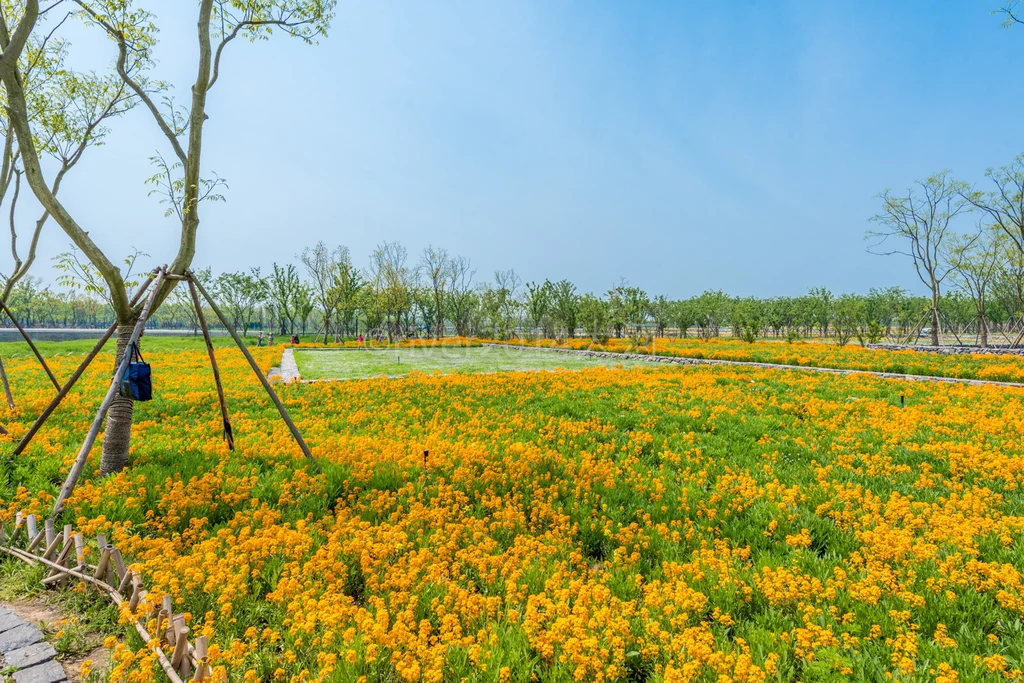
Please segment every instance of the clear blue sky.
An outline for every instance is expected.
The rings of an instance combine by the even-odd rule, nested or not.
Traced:
[[[863,233],[878,204],[874,194],[944,168],[979,184],[987,167],[1005,164],[1024,149],[1023,27],[1007,31],[991,13],[999,0],[736,2],[399,2],[341,1],[331,35],[312,48],[281,37],[267,43],[230,45],[221,82],[211,94],[204,167],[229,181],[226,204],[204,205],[196,263],[227,271],[289,259],[316,240],[348,245],[360,264],[378,241],[400,240],[413,257],[429,243],[472,258],[482,281],[496,269],[513,268],[526,280],[569,277],[583,290],[605,291],[622,277],[653,292],[682,298],[712,287],[743,295],[799,294],[818,284],[843,292],[895,284],[919,288],[908,262],[866,254]],[[118,123],[106,146],[91,151],[67,179],[61,197],[103,246],[118,254],[138,245],[163,263],[174,253],[177,227],[141,182],[152,173],[147,157],[165,146],[148,116],[140,109]],[[194,5],[167,0],[155,4],[163,26],[157,75],[172,81],[184,99],[194,70]],[[69,243],[51,222],[36,275],[50,270],[46,260]],[[105,63],[111,44],[84,38],[89,57]]]

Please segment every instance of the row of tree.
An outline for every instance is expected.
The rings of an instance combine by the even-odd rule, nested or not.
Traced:
[[[1017,319],[1021,272],[1024,268],[1024,154],[1020,154],[1009,165],[987,170],[985,189],[979,189],[945,171],[916,182],[906,193],[897,194],[887,190],[880,194],[883,209],[872,218],[875,227],[866,234],[874,242],[869,250],[882,255],[901,255],[910,259],[916,273],[929,292],[930,331],[932,343],[937,345],[941,329],[955,331],[955,325],[943,316],[943,293],[949,285],[969,298],[974,307],[971,325],[976,328],[980,345],[987,346],[991,323]]]
[[[1024,318],[1024,253],[997,230],[990,230],[967,243],[949,276],[954,287],[934,304],[931,296],[916,296],[901,288],[873,289],[866,294],[835,294],[821,286],[797,297],[739,298],[714,290],[680,301],[652,295],[624,281],[601,294],[581,293],[569,280],[525,282],[512,270],[496,272],[492,281],[479,281],[469,259],[429,246],[414,260],[400,243],[386,241],[373,250],[363,268],[354,264],[349,248],[318,243],[299,254],[295,263],[273,264],[272,268],[213,274],[210,268],[192,271],[211,290],[243,335],[259,331],[310,336],[324,342],[359,336],[390,340],[411,337],[461,336],[563,338],[585,335],[598,342],[612,336],[631,336],[637,343],[654,336],[698,336],[708,339],[727,333],[750,341],[762,337],[795,339],[814,336],[832,338],[843,344],[855,338],[862,343],[916,339],[922,331],[936,333],[928,326],[934,312],[943,328],[960,341],[987,344],[990,331],[997,331],[1008,344],[1018,341],[1016,332]],[[60,291],[41,286],[40,279],[24,278],[13,286],[7,302],[25,326],[103,327],[114,318],[113,304],[103,300],[104,289],[86,263],[70,252],[58,257]],[[195,330],[198,323],[187,288],[176,288],[149,322],[154,327]]]

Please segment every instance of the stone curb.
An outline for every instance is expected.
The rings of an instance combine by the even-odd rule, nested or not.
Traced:
[[[13,670],[13,680],[17,683],[61,683],[67,680],[63,667],[55,658],[57,653],[52,644],[43,641],[43,634],[33,625],[24,620],[7,608],[0,607],[0,657],[4,669]]]

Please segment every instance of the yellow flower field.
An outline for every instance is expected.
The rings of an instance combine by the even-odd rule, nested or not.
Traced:
[[[204,350],[150,352],[157,400],[138,407],[132,468],[114,477],[98,479],[98,447],[65,515],[83,531],[107,533],[144,575],[153,595],[170,594],[189,615],[191,632],[209,636],[218,679],[281,681],[943,681],[996,681],[1024,679],[1024,492],[1024,390],[895,382],[871,378],[723,367],[597,368],[573,372],[430,376],[279,386],[280,392],[324,469],[316,474],[307,465],[237,350],[218,350],[239,449],[230,454],[220,436],[219,413]],[[108,381],[110,357],[106,355],[21,457],[4,465],[4,512],[47,511]],[[20,408],[7,424],[16,439],[50,398],[52,389],[30,358],[7,361]],[[160,677],[152,654],[130,637],[114,648],[110,680],[141,681]],[[54,357],[57,376],[67,378],[81,356]],[[252,349],[265,369],[277,361],[275,349]]]
[[[830,342],[791,342],[762,340],[749,343],[734,339],[716,338],[709,340],[689,338],[659,338],[640,346],[639,352],[657,355],[815,367],[823,367],[905,374],[1024,383],[1024,356],[975,353],[948,355],[911,350],[889,350],[865,348],[857,344],[838,345]],[[595,344],[588,338],[573,338],[559,343],[550,339],[534,341],[515,339],[504,342],[488,340],[489,343],[503,343],[582,350],[587,349],[620,353],[638,352],[630,339],[611,339],[602,344]]]

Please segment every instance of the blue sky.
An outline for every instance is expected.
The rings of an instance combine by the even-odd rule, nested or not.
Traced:
[[[982,183],[985,168],[1005,164],[1024,149],[1024,93],[1018,82],[1024,59],[1024,30],[1006,30],[991,12],[999,0],[736,2],[391,2],[341,1],[331,35],[312,48],[280,37],[268,43],[231,45],[209,107],[204,168],[228,179],[227,203],[203,206],[196,263],[221,271],[286,261],[317,240],[349,246],[358,263],[383,239],[403,242],[413,258],[429,243],[472,258],[479,280],[490,280],[495,269],[513,268],[526,280],[570,278],[583,290],[605,291],[622,277],[652,292],[680,298],[718,287],[739,295],[799,294],[818,284],[846,292],[896,284],[921,289],[908,262],[866,254],[863,235],[882,188],[904,189],[916,178],[947,167],[966,180]],[[142,183],[153,172],[147,158],[166,147],[147,115],[140,109],[117,123],[105,146],[92,150],[66,180],[60,196],[93,236],[114,255],[136,245],[166,263],[177,244],[177,227]],[[163,30],[156,74],[176,84],[178,97],[186,97],[194,69],[193,3],[153,2]],[[112,45],[86,35],[76,39],[81,57],[104,65]],[[51,222],[41,245],[42,261],[67,247],[68,241]]]

